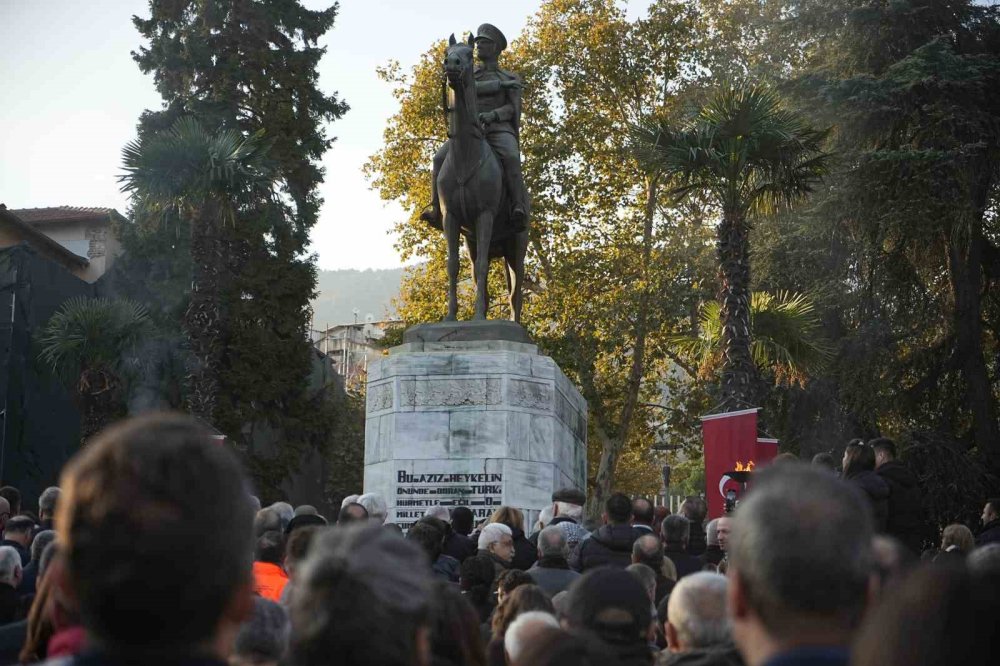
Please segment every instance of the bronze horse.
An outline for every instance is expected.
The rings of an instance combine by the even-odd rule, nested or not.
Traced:
[[[472,267],[472,276],[476,288],[474,320],[486,319],[489,304],[488,283],[489,261],[501,257],[505,262],[511,317],[517,323],[521,317],[524,262],[528,244],[527,224],[522,231],[516,231],[509,222],[510,205],[501,163],[484,136],[483,128],[478,120],[476,87],[473,64],[473,39],[471,35],[468,42],[457,42],[452,34],[445,56],[444,66],[447,82],[454,94],[454,105],[449,108],[445,102],[448,114],[450,146],[448,155],[440,170],[436,183],[440,197],[444,231],[448,246],[448,321],[455,321],[457,314],[457,285],[459,266],[459,235],[464,235]]]

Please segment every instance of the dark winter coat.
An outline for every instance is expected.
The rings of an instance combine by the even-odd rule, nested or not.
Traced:
[[[702,523],[691,522],[690,527],[690,531],[687,552],[691,555],[696,556],[700,556],[705,552],[707,545],[707,538]]]
[[[889,508],[889,498],[890,490],[888,484],[878,475],[874,471],[864,470],[851,475],[846,481],[862,491],[872,507],[876,531],[880,533],[885,533]]]
[[[475,555],[477,551],[477,543],[469,537],[450,530],[445,539],[442,553],[457,560],[461,563],[466,559]]]
[[[437,577],[448,582],[458,583],[460,578],[460,562],[454,558],[442,553],[432,565],[433,574]]]
[[[975,542],[977,546],[982,546],[993,543],[1000,543],[1000,518],[989,522],[984,526],[977,536]]]
[[[730,645],[701,649],[694,649],[677,653],[666,651],[661,652],[657,662],[657,666],[744,666],[744,662],[735,645]]]
[[[23,607],[20,596],[12,585],[0,583],[0,625],[4,625],[24,619]]]
[[[876,474],[885,481],[889,488],[888,511],[885,531],[909,547],[915,554],[920,552],[924,521],[921,490],[916,476],[900,461],[892,460],[877,468]]]
[[[570,569],[567,561],[563,558],[541,558],[527,572],[538,586],[551,597],[567,589],[581,574]]]
[[[664,555],[672,561],[676,569],[678,581],[685,576],[701,571],[703,567],[703,561],[683,550],[669,548],[664,551]]]
[[[516,528],[512,528],[514,551],[514,556],[510,568],[526,571],[537,561],[537,546],[531,544],[525,536],[523,530]]]
[[[700,558],[703,564],[712,564],[717,566],[725,557],[725,552],[717,545],[706,546],[706,549]]]
[[[632,547],[635,540],[644,533],[628,524],[624,525],[605,525],[596,530],[587,538],[580,542],[570,561],[570,567],[582,573],[600,566],[610,565],[623,569],[631,564]]]

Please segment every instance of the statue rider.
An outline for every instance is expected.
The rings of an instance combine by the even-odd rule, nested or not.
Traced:
[[[519,132],[521,109],[521,82],[517,75],[498,67],[498,57],[508,44],[501,30],[490,24],[482,24],[477,30],[475,41],[477,54],[481,64],[476,67],[474,74],[476,85],[478,119],[483,128],[485,137],[496,153],[502,164],[508,189],[512,202],[510,221],[515,231],[523,231],[526,226],[528,203],[521,169],[519,145]],[[450,142],[448,140],[434,156],[432,172],[432,204],[421,213],[421,219],[438,228],[442,228],[442,217],[437,185],[437,177],[448,153]]]

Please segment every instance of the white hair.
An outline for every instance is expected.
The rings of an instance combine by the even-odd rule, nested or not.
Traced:
[[[719,519],[717,517],[706,524],[706,543],[710,546],[718,546],[719,544],[717,533],[717,528]]]
[[[360,495],[356,494],[352,494],[345,497],[342,501],[341,508],[343,508],[352,503],[356,503],[360,496]]]
[[[558,516],[565,516],[576,521],[582,520],[583,516],[583,507],[580,505],[560,501],[555,502]]]
[[[2,546],[0,549],[0,583],[4,583],[15,587],[19,581],[19,575],[21,571],[21,558],[17,551],[11,546]]]
[[[387,516],[387,504],[385,499],[378,493],[365,493],[356,500],[358,504],[364,506],[368,513],[371,520],[380,524],[384,523]]]
[[[41,494],[39,498],[39,513],[51,516],[55,513],[56,506],[62,492],[59,487],[53,486],[45,489]]]
[[[447,523],[451,523],[450,511],[445,507],[441,505],[436,505],[427,509],[425,513],[425,517],[431,517],[439,519]]]
[[[294,508],[286,502],[279,501],[272,504],[269,508],[273,509],[280,517],[282,530],[285,528],[294,516]]]
[[[554,517],[554,508],[551,506],[547,506],[540,511],[537,522],[537,529],[541,530],[548,526]]]
[[[675,631],[683,649],[707,648],[725,643],[730,640],[730,625],[726,608],[726,601],[728,582],[726,576],[709,572],[698,572],[681,578],[671,592],[668,604],[668,621]]]
[[[509,626],[503,638],[504,647],[511,663],[517,663],[522,656],[525,647],[530,644],[539,630],[549,627],[558,629],[560,625],[557,619],[552,614],[542,611],[527,611],[517,616]]]
[[[488,523],[482,530],[478,539],[478,550],[488,550],[490,544],[500,541],[504,535],[513,537],[511,529],[507,525],[500,523]]]

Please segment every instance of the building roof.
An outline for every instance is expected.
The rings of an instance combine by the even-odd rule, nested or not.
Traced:
[[[8,210],[4,204],[0,203],[0,221],[11,225],[20,230],[29,241],[63,258],[68,262],[83,266],[89,265],[89,260],[76,254],[38,230],[35,226],[24,221],[19,215],[14,215],[15,211]],[[29,210],[48,210],[46,209],[25,209]]]
[[[41,225],[53,222],[107,222],[116,217],[124,219],[114,208],[92,207],[59,206],[55,207],[13,209],[9,211],[25,222],[35,225]]]

